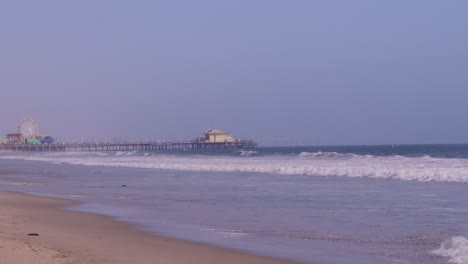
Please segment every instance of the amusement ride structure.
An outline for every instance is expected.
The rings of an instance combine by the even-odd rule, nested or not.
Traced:
[[[18,127],[18,133],[21,134],[23,139],[34,139],[39,136],[39,129],[37,124],[35,120],[31,118],[26,118],[22,119]]]

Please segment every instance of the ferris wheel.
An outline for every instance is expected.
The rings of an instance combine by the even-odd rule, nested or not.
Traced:
[[[39,131],[38,126],[35,120],[31,118],[26,118],[22,120],[21,120],[20,124],[18,127],[18,133],[22,134],[23,138],[31,138],[39,134]]]

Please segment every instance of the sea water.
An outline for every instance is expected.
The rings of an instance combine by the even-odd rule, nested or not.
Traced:
[[[84,202],[69,209],[104,214],[134,224],[140,228],[166,236],[192,240],[251,252],[262,255],[275,256],[310,263],[334,264],[353,263],[365,264],[384,263],[420,263],[424,264],[447,263],[468,264],[468,145],[396,145],[392,146],[360,146],[259,148],[254,150],[155,152],[87,152],[65,153],[28,153],[6,152],[0,154],[0,189],[73,199]]]

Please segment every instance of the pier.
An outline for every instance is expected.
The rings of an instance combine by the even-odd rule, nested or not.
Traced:
[[[100,142],[85,142],[77,143],[57,142],[52,136],[39,133],[38,124],[33,118],[25,118],[21,120],[16,133],[9,133],[4,137],[0,137],[0,150],[28,152],[68,152],[91,151],[154,151],[177,150],[211,150],[234,149],[250,149],[256,147],[256,143],[251,140],[243,140],[233,137],[230,133],[217,129],[211,129],[203,133],[203,137],[196,138],[192,140],[180,141],[155,141],[123,142],[110,141]]]
[[[237,141],[235,142],[172,142],[136,143],[85,143],[43,144],[0,144],[0,150],[18,151],[25,152],[71,152],[94,151],[151,151],[174,150],[206,150],[239,149],[250,149],[256,147],[256,143],[252,141]]]

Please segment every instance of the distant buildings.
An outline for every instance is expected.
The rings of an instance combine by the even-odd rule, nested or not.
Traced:
[[[52,144],[56,141],[52,137],[45,135],[40,135],[37,123],[31,118],[24,118],[20,123],[18,127],[18,133],[10,133],[5,136],[7,137],[0,137],[0,144],[25,144],[29,145],[48,144]]]
[[[4,138],[0,138],[0,143],[13,144],[28,144],[32,145],[45,144],[51,144],[55,143],[55,139],[49,136],[36,135],[31,137],[26,138],[20,133],[10,133]]]

